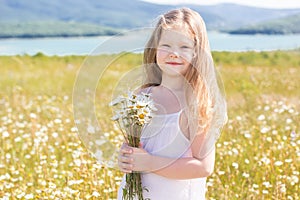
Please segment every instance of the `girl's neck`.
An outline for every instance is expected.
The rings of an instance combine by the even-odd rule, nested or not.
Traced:
[[[184,77],[182,76],[175,76],[169,77],[171,76],[164,75],[164,73],[163,72],[162,77],[161,86],[165,87],[173,91],[173,92],[177,91],[178,92],[183,92],[184,88]]]

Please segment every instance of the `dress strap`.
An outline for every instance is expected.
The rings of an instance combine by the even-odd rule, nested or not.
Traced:
[[[147,88],[146,92],[148,95],[151,91],[153,87],[154,86],[151,86]]]

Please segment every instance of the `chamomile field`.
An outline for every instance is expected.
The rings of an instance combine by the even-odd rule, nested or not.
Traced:
[[[87,150],[78,136],[74,120],[72,98],[73,87],[79,70],[86,58],[82,56],[49,57],[41,54],[33,56],[0,56],[0,63],[0,184],[0,199],[105,199],[115,199],[120,182],[123,175],[118,169],[109,167],[98,162]],[[288,51],[256,52],[213,52],[215,65],[224,84],[224,88],[228,105],[228,120],[216,145],[217,151],[214,173],[207,180],[207,199],[212,200],[255,199],[266,199],[295,200],[300,199],[299,179],[300,163],[300,50]],[[102,130],[91,131],[108,140],[118,148],[122,141],[122,135],[110,120],[111,111],[107,104],[111,99],[110,91],[114,89],[117,79],[133,67],[141,65],[142,55],[129,53],[121,56],[109,67],[97,88],[95,101],[97,105],[97,116]],[[103,55],[99,57],[99,63],[104,59],[108,59],[113,55]]]

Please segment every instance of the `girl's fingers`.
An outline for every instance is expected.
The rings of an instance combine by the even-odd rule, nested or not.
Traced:
[[[121,163],[123,162],[119,163],[119,167],[122,172],[127,173],[131,173],[132,171],[133,165],[128,163]]]
[[[118,158],[118,165],[121,171],[125,173],[131,173],[133,168],[133,159],[130,155],[133,153],[133,149],[125,143],[123,143],[123,145],[121,147]]]
[[[131,173],[132,171],[133,166],[132,161],[133,163],[133,158],[130,157],[129,154],[126,154],[120,153],[118,159],[118,165],[121,171],[125,173]]]
[[[122,156],[120,159],[121,162],[128,163],[132,163],[133,162],[133,158],[125,156]]]
[[[143,143],[141,141],[139,144],[139,148],[143,148]]]
[[[132,171],[130,170],[121,169],[122,172],[125,173],[132,173]]]
[[[123,154],[129,154],[133,152],[132,148],[125,143],[123,143],[120,149],[120,152],[118,153]]]
[[[125,154],[131,154],[133,151],[131,147],[123,147],[122,149],[121,147],[120,153]]]
[[[133,165],[132,164],[124,163],[119,164],[121,165],[121,169],[125,170],[132,171]]]

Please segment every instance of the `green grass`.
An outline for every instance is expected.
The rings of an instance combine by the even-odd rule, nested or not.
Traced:
[[[16,199],[115,199],[122,174],[118,170],[101,165],[89,154],[79,138],[75,127],[72,104],[72,92],[77,73],[86,61],[84,56],[48,57],[41,54],[34,56],[0,56],[1,75],[0,80],[0,197],[8,197]],[[300,91],[300,68],[299,51],[291,51],[283,52],[242,52],[238,53],[222,52],[213,52],[216,67],[224,83],[228,104],[229,121],[223,130],[217,145],[215,172],[207,180],[207,199],[299,199],[299,164],[300,158],[299,137],[300,105],[299,101]],[[142,56],[133,54],[99,56],[99,66],[104,65],[107,60],[115,59],[110,66],[105,70],[96,91],[96,100],[97,116],[102,129],[98,136],[110,140],[116,146],[120,145],[122,138],[120,134],[109,119],[110,111],[107,105],[111,97],[111,91],[117,86],[117,82],[124,73],[131,69],[140,65],[142,61]]]

